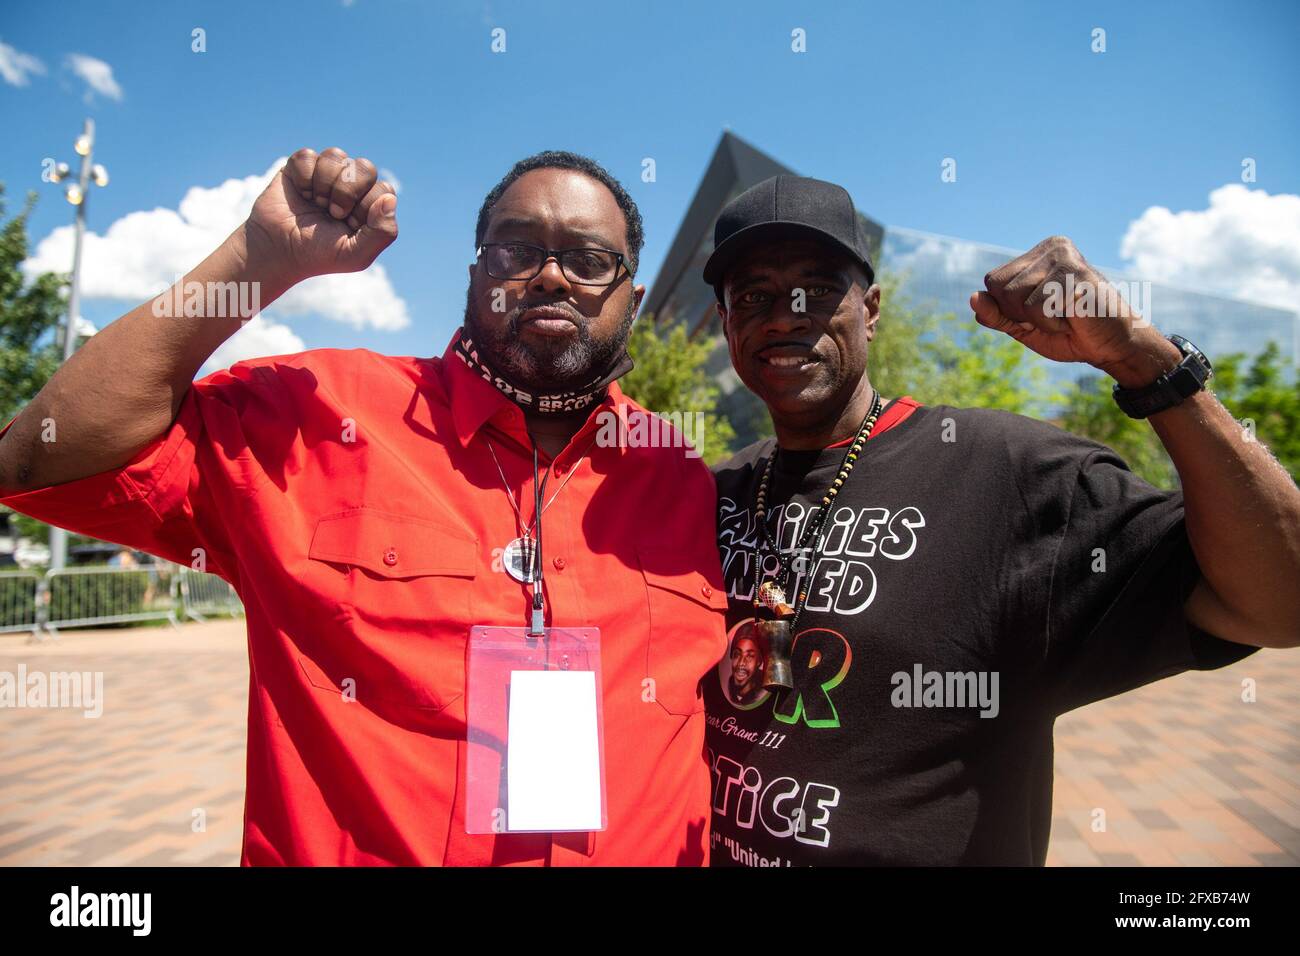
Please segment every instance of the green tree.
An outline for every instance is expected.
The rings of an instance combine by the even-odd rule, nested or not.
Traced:
[[[1294,480],[1300,473],[1300,380],[1288,375],[1289,366],[1276,343],[1271,342],[1247,364],[1247,356],[1240,352],[1213,359],[1214,371],[1209,385],[1223,404],[1242,425],[1244,433],[1266,444]],[[1110,446],[1120,454],[1134,472],[1158,487],[1172,487],[1177,481],[1176,470],[1151,426],[1147,422],[1128,418],[1111,399],[1112,382],[1103,376],[1094,376],[1081,382],[1068,398],[1062,424],[1070,430]]]
[[[653,315],[647,314],[637,320],[630,335],[629,352],[636,366],[619,383],[625,394],[653,413],[698,413],[703,415],[703,447],[697,449],[706,463],[713,464],[729,456],[735,433],[730,423],[716,412],[719,389],[707,372],[705,365],[713,344],[706,340],[692,340],[683,324],[677,323],[667,330],[655,324]]]
[[[1238,352],[1214,361],[1214,373],[1210,383],[1221,401],[1254,437],[1267,445],[1294,480],[1300,475],[1300,379],[1276,343],[1269,342],[1245,369],[1246,357]]]
[[[886,396],[909,394],[923,403],[992,408],[1041,417],[1062,397],[1048,389],[1042,362],[1021,344],[1005,335],[985,329],[971,316],[959,318],[953,313],[938,313],[923,305],[916,305],[901,288],[906,276],[883,272],[876,278],[881,287],[881,315],[869,354],[870,381]]]
[[[59,323],[65,307],[61,295],[66,278],[48,272],[26,283],[19,265],[28,257],[27,223],[37,195],[29,193],[22,212],[0,225],[0,425],[8,423],[35,395],[58,367],[60,357],[56,339]],[[0,506],[8,514],[18,536],[44,540],[49,527],[34,519],[14,513]],[[4,186],[0,183],[0,221],[5,213]]]
[[[64,307],[61,292],[65,282],[64,277],[49,273],[42,274],[29,283],[25,282],[19,265],[28,257],[27,221],[36,198],[31,192],[22,212],[0,226],[0,415],[6,423],[40,390],[59,365],[55,336]],[[5,212],[4,186],[0,183],[0,220]]]
[[[1113,380],[1100,373],[1083,377],[1067,395],[1060,422],[1061,426],[1074,433],[1106,445],[1119,454],[1133,472],[1156,487],[1171,488],[1177,483],[1175,469],[1156,433],[1148,422],[1129,418],[1112,399]]]
[[[881,312],[875,337],[869,347],[868,368],[872,384],[884,394],[892,397],[907,394],[927,403],[937,400],[935,388],[938,371],[927,359],[921,343],[936,333],[940,320],[937,314],[913,304],[910,298],[901,291],[903,277],[882,271],[876,278],[881,290]]]
[[[1242,352],[1213,359],[1214,371],[1209,385],[1234,418],[1242,423],[1243,433],[1265,443],[1294,479],[1300,474],[1300,383],[1293,374],[1288,385],[1289,366],[1276,343],[1271,342],[1249,362]],[[1120,454],[1134,472],[1158,487],[1172,487],[1177,481],[1176,470],[1151,426],[1147,422],[1128,418],[1111,399],[1112,382],[1101,375],[1085,380],[1069,395],[1062,424],[1072,431],[1108,445]]]

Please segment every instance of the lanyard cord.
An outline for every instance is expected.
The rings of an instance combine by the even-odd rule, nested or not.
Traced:
[[[491,441],[485,437],[484,439],[488,446],[502,482],[517,519],[517,527],[521,535],[525,537],[531,537],[533,528],[538,522],[540,515],[550,507],[568,482],[573,476],[586,453],[585,451],[561,482],[559,486],[540,510],[535,510],[532,522],[525,529],[520,508],[507,479]],[[535,484],[537,476],[535,467]]]
[[[532,551],[536,575],[530,575],[533,579],[533,595],[530,636],[539,638],[544,636],[544,612],[542,530],[543,498],[545,481],[549,478],[550,468],[548,467],[545,477],[539,478],[538,450],[534,441],[533,447],[534,495],[535,503],[536,547]]]
[[[518,528],[525,539],[531,538],[535,528],[535,545],[525,549],[525,556],[528,562],[525,566],[525,572],[532,580],[533,591],[529,632],[530,637],[544,637],[544,605],[542,559],[542,516],[577,471],[582,460],[595,442],[594,438],[575,462],[550,498],[543,503],[546,484],[550,475],[549,465],[544,474],[540,473],[537,443],[532,442],[534,482],[534,517],[528,528],[524,527],[521,511],[491,441],[485,435],[484,439],[487,444],[515,514]]]

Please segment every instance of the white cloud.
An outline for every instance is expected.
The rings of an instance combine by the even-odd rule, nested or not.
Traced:
[[[33,55],[22,52],[0,40],[0,74],[6,83],[15,86],[27,86],[29,74],[43,75],[47,72],[42,60]]]
[[[204,365],[203,372],[209,372],[225,368],[241,360],[276,355],[296,353],[305,350],[304,342],[288,326],[271,321],[260,315],[244,323],[243,328],[220,346]]]
[[[384,331],[394,331],[409,327],[410,320],[404,300],[397,295],[381,265],[375,264],[364,272],[318,276],[296,286],[277,301],[274,307],[275,312],[296,315],[318,314],[348,324],[357,329],[372,328]]]
[[[395,193],[400,194],[402,190],[402,186],[400,181],[391,170],[381,167],[378,171],[378,178],[382,181],[388,182],[393,188]]]
[[[1300,303],[1300,195],[1274,194],[1232,183],[1210,192],[1208,209],[1173,212],[1164,207],[1150,207],[1129,225],[1121,245],[1121,255],[1132,264],[1132,269],[1140,278],[1208,291],[1292,310]]]
[[[123,91],[112,75],[112,67],[106,62],[84,54],[73,53],[67,55],[67,63],[70,69],[88,85],[87,97],[88,101],[94,92],[117,101],[123,99]]]
[[[915,240],[909,239],[905,241],[916,243],[910,248],[894,254],[891,258],[891,268],[900,272],[911,270],[915,275],[967,278],[980,266],[985,250],[975,243],[956,239],[918,234]]]
[[[103,234],[88,231],[83,240],[82,295],[89,299],[144,301],[168,287],[217,247],[247,216],[254,201],[285,161],[279,158],[265,173],[226,181],[215,187],[191,186],[176,209],[162,208],[132,212],[110,224]],[[284,316],[316,315],[360,329],[399,330],[411,324],[405,301],[394,290],[383,267],[377,263],[364,272],[310,278],[287,293],[268,310],[269,322]],[[60,226],[39,242],[21,268],[29,278],[42,272],[68,272],[72,260],[73,226]]]

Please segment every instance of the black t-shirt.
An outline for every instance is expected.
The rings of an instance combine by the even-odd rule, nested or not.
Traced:
[[[920,406],[907,419],[869,441],[833,506],[791,655],[794,689],[771,695],[760,686],[766,651],[751,624],[757,546],[752,504],[774,441],[759,442],[717,469],[719,545],[730,599],[728,652],[704,682],[708,755],[713,775],[712,865],[959,864],[1043,864],[1051,823],[1054,718],[1063,712],[1185,670],[1219,668],[1254,649],[1220,640],[1188,624],[1181,608],[1200,574],[1185,534],[1181,493],[1157,490],[1131,473],[1113,450],[1011,412]],[[838,471],[845,448],[779,453],[768,498],[769,537],[786,552]],[[775,558],[765,552],[764,578],[776,571]]]

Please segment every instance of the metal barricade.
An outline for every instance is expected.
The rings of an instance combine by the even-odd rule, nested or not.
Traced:
[[[29,632],[35,636],[39,630],[38,610],[42,579],[41,573],[35,571],[24,570],[0,574],[0,633]]]
[[[190,568],[180,568],[179,583],[180,606],[184,617],[201,622],[212,616],[230,616],[241,615],[244,610],[242,603],[232,586],[219,576],[194,570]]]
[[[43,609],[38,599],[38,621],[44,629],[57,636],[58,629],[158,620],[164,620],[179,625],[171,583],[176,571],[175,565],[165,563],[125,567],[95,567],[52,569],[44,575],[47,594]]]
[[[60,629],[116,625],[165,620],[175,627],[184,619],[202,622],[211,618],[243,615],[244,607],[234,589],[221,577],[165,562],[123,567],[79,567],[45,571],[23,570],[0,574],[0,633],[29,632],[34,639],[46,635],[56,637]]]

